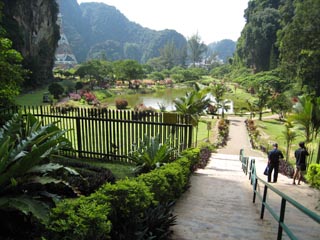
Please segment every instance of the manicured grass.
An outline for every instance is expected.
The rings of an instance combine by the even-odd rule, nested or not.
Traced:
[[[216,123],[217,119],[211,119],[210,115],[205,117],[202,117],[202,121],[199,122],[198,136],[197,140],[198,144],[200,143],[208,140],[208,133],[209,131],[209,139],[213,139],[213,135],[214,133],[213,129]],[[211,130],[208,131],[207,127],[207,122],[210,121],[211,123]],[[196,136],[196,129],[194,126],[194,130],[193,135]]]
[[[251,102],[256,98],[249,93],[244,90],[245,89],[237,88],[236,91],[232,85],[231,85],[229,86],[232,91],[226,93],[224,98],[233,101],[234,105],[234,108],[235,112],[239,112],[244,108],[248,108],[248,105],[247,100],[249,100]]]
[[[256,124],[261,134],[260,138],[261,144],[265,146],[269,151],[272,147],[273,142],[277,142],[279,146],[279,150],[280,148],[285,156],[286,151],[286,142],[284,134],[285,129],[284,122],[282,122],[276,119],[266,119],[261,121],[257,120],[256,119]],[[294,164],[295,163],[294,152],[299,146],[298,145],[299,142],[304,140],[305,139],[303,131],[299,130],[300,129],[295,129],[296,133],[297,131],[297,136],[292,143],[290,152],[289,157],[289,161]]]
[[[31,92],[19,95],[15,100],[18,105],[27,106],[33,106],[44,105],[48,105],[48,103],[44,103],[42,102],[43,98],[43,94],[46,92],[48,92],[47,87],[43,87],[45,88],[38,89]]]

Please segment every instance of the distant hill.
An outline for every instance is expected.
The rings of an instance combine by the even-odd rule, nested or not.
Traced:
[[[219,59],[221,59],[225,64],[231,56],[232,58],[236,48],[236,42],[233,41],[229,39],[225,39],[220,41],[212,43],[209,44],[208,47],[210,49],[211,53],[216,53]]]
[[[82,62],[92,58],[103,58],[109,60],[117,60],[125,58],[133,59],[143,63],[151,58],[159,56],[159,49],[163,48],[168,43],[173,41],[176,47],[180,49],[186,46],[187,42],[186,38],[181,34],[174,30],[169,30],[157,31],[145,28],[140,25],[130,21],[119,11],[115,7],[100,3],[83,3],[79,5],[76,0],[58,0],[63,19],[63,29],[68,39],[74,53],[79,62]]]

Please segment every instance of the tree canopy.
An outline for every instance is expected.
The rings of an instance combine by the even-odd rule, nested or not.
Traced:
[[[25,73],[24,69],[22,67],[21,63],[23,59],[21,54],[17,51],[12,48],[12,41],[5,37],[6,32],[1,26],[1,22],[2,16],[1,12],[2,8],[2,4],[0,1],[0,80],[1,78],[0,85],[0,107],[3,107],[14,104],[14,98],[18,95],[20,91],[20,87],[23,81],[23,77]]]
[[[314,93],[316,96],[320,96],[320,30],[320,0],[306,0],[304,1],[295,1],[295,15],[292,21],[282,30],[282,38],[280,39],[280,43],[281,65],[282,69],[287,76],[295,79],[301,86],[305,86],[307,91],[310,93]]]
[[[188,39],[188,56],[193,66],[197,65],[195,64],[201,62],[203,55],[206,51],[207,50],[207,46],[201,41],[201,37],[197,34],[195,34]]]

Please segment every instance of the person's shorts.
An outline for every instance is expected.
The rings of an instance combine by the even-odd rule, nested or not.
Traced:
[[[303,168],[302,166],[302,169],[300,165],[296,165],[296,167],[297,171],[304,172],[306,171],[304,166]]]

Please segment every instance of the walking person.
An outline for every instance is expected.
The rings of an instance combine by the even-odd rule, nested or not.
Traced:
[[[293,181],[294,186],[296,184],[294,180],[298,179],[298,185],[300,185],[300,181],[302,180],[302,175],[306,169],[306,158],[309,154],[305,146],[305,144],[304,142],[300,142],[299,144],[299,148],[295,151],[296,165],[295,174],[294,172]]]
[[[271,182],[271,176],[273,171],[274,171],[273,176],[273,182],[275,183],[277,182],[279,167],[279,163],[280,159],[283,159],[284,157],[282,153],[278,148],[278,144],[276,143],[273,144],[273,148],[272,150],[268,152],[268,163],[269,167],[268,176],[268,182]]]

